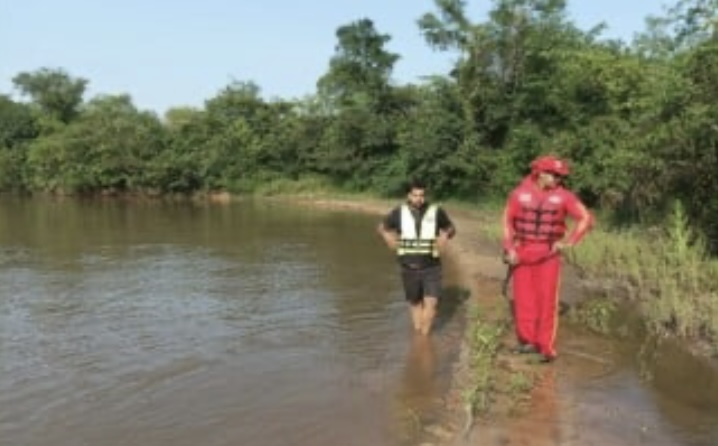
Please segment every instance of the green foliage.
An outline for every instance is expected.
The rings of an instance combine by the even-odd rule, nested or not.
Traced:
[[[708,339],[714,342],[718,334],[718,320],[715,316],[718,312],[718,261],[709,257],[705,239],[693,227],[683,205],[678,201],[674,201],[670,208],[670,213],[662,225],[650,229],[625,231],[618,233],[599,229],[593,232],[573,254],[572,261],[586,276],[626,289],[642,306],[650,329],[661,333],[668,332],[687,337]],[[602,319],[593,317],[594,321]]]
[[[611,333],[611,322],[617,310],[617,305],[615,300],[602,298],[592,298],[580,304],[577,309],[571,309],[571,319],[598,333],[607,334]]]
[[[389,82],[394,65],[400,56],[386,51],[384,47],[391,39],[389,35],[377,33],[372,20],[364,18],[340,27],[335,33],[338,40],[335,54],[330,61],[329,71],[318,81],[318,86],[321,93],[335,101],[339,107],[358,105],[376,109],[381,107],[383,98],[389,88]]]
[[[43,138],[39,138],[29,147],[28,166],[33,174],[32,185],[40,189],[67,192],[80,192],[96,190],[110,190],[125,191],[147,186],[147,176],[154,155],[159,152],[162,141],[162,129],[157,119],[151,114],[137,112],[129,97],[123,96],[98,97],[89,102],[75,122]]]
[[[622,226],[661,224],[675,199],[682,201],[689,226],[703,237],[710,253],[718,251],[718,108],[718,40],[715,32],[717,0],[679,0],[661,17],[649,18],[645,32],[631,43],[601,39],[602,25],[581,31],[568,16],[566,0],[493,0],[486,18],[472,19],[467,0],[436,0],[433,10],[418,18],[417,25],[431,49],[456,53],[455,67],[444,75],[435,75],[418,84],[396,85],[391,76],[400,55],[387,50],[392,35],[380,32],[370,18],[361,18],[337,27],[335,52],[317,83],[317,93],[300,100],[265,100],[258,85],[251,81],[233,81],[199,107],[171,109],[162,119],[135,107],[128,95],[84,99],[87,82],[60,69],[43,68],[14,76],[14,86],[29,101],[23,104],[0,95],[0,187],[4,190],[48,190],[61,192],[140,191],[193,193],[202,190],[253,191],[263,186],[315,175],[350,191],[395,195],[409,176],[424,177],[436,198],[474,200],[503,197],[526,172],[531,158],[550,151],[570,159],[573,172],[569,184],[590,206]]]
[[[471,414],[482,413],[488,410],[493,389],[496,368],[495,362],[501,339],[506,330],[505,319],[492,317],[482,313],[480,308],[470,306],[468,340],[470,355],[469,362],[473,372],[469,384],[466,388],[464,398]]]
[[[27,105],[15,102],[6,96],[0,95],[0,147],[7,148],[17,147],[30,141],[38,136],[38,128],[36,120],[31,110]]]
[[[81,78],[72,78],[68,73],[61,69],[42,68],[34,72],[21,72],[13,78],[14,85],[24,95],[29,96],[41,111],[66,124],[77,115],[79,107],[83,101],[83,97],[88,81]]]

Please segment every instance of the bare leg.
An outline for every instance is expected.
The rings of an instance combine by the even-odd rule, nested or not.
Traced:
[[[435,318],[438,301],[437,297],[427,296],[423,300],[422,322],[421,327],[421,334],[426,335],[430,333]]]
[[[409,308],[414,329],[417,332],[421,332],[423,325],[423,315],[424,313],[423,304],[421,301],[416,303],[411,303]]]

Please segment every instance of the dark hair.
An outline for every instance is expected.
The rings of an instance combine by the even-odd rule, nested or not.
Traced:
[[[414,178],[406,182],[406,193],[408,193],[415,189],[419,189],[426,190],[426,183],[422,180]]]

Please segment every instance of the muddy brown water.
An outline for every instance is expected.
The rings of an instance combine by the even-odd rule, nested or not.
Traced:
[[[376,217],[349,211],[301,208],[278,203],[245,201],[228,205],[178,203],[25,199],[0,199],[0,444],[9,446],[158,445],[417,445],[429,440],[423,429],[446,416],[442,404],[462,335],[464,306],[458,290],[443,302],[437,333],[426,341],[411,334],[394,263],[374,233]],[[546,368],[540,385],[532,393],[530,414],[500,423],[478,423],[468,444],[587,445],[718,445],[718,377],[712,364],[692,358],[673,346],[637,337],[602,337],[562,322],[560,334],[561,362]],[[451,290],[455,272],[448,265],[447,291]]]
[[[564,413],[571,413],[570,419],[587,429],[572,429],[564,444],[667,445],[706,446],[718,444],[718,370],[715,360],[693,356],[673,341],[645,335],[632,318],[623,317],[620,312],[629,310],[625,308],[620,310],[611,335],[597,338],[575,326],[568,325],[563,342],[569,367],[577,369],[572,378],[557,385],[565,386],[571,396],[562,402]],[[586,354],[606,361],[600,365]],[[558,378],[566,376],[557,371]]]
[[[389,445],[413,443],[423,423],[432,421],[446,387],[460,332],[461,315],[458,306],[446,305],[439,333],[424,343],[412,336],[393,259],[374,233],[377,217],[248,201],[230,205],[131,203],[118,201],[24,200],[4,198],[0,203],[0,442],[7,446],[218,445]]]

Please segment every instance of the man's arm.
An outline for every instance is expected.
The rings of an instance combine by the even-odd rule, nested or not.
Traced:
[[[510,265],[516,265],[519,261],[516,249],[515,240],[515,235],[514,220],[519,210],[517,201],[515,198],[515,192],[512,192],[509,196],[505,205],[502,217],[502,227],[503,231],[502,244],[504,252],[504,262]]]
[[[583,238],[593,227],[595,220],[593,216],[577,196],[569,192],[566,204],[567,213],[576,221],[575,227],[567,238],[566,242],[569,246],[573,246],[579,243]]]
[[[502,241],[502,245],[507,254],[515,249],[514,242],[515,233],[514,224],[514,220],[517,211],[516,207],[517,207],[512,193],[507,200],[504,209],[502,219],[503,236]]]
[[[377,231],[382,238],[389,249],[395,252],[398,247],[399,239],[399,208],[395,208],[388,214],[385,217],[377,226]]]
[[[452,221],[449,217],[447,212],[442,208],[440,206],[437,210],[437,226],[439,230],[439,236],[445,235],[447,239],[453,238],[456,234],[456,228]]]
[[[456,235],[456,228],[446,212],[443,208],[439,207],[437,210],[437,224],[438,234],[436,240],[436,244],[439,252],[443,252],[449,240]]]

